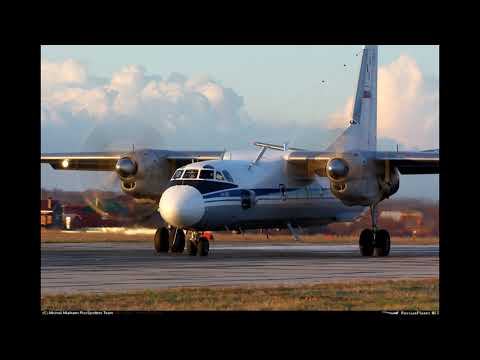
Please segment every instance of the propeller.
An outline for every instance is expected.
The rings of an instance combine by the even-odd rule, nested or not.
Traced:
[[[114,171],[79,172],[77,178],[81,189],[90,189],[83,192],[84,201],[96,212],[102,216],[123,222],[141,223],[149,220],[157,211],[158,204],[154,201],[128,198],[127,203],[127,210],[121,200],[122,193],[120,187],[121,179],[134,178],[139,167],[131,155],[135,148],[161,148],[162,138],[159,131],[150,125],[139,120],[125,117],[117,117],[108,120],[96,126],[85,139],[82,151],[89,152],[103,152],[113,151],[123,153],[122,158],[117,161]],[[119,209],[125,210],[125,216]]]

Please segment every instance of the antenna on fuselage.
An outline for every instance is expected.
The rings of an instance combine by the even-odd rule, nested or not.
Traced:
[[[267,148],[268,147],[262,146],[262,148],[261,150],[254,161],[249,164],[248,170],[250,170],[252,166],[256,165],[260,159],[261,159],[265,152]]]

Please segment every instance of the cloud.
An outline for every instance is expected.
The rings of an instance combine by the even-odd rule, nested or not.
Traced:
[[[402,54],[398,59],[387,65],[379,68],[378,85],[378,137],[392,138],[410,148],[429,148],[438,147],[439,131],[439,95],[438,80],[425,79],[415,60]],[[351,118],[354,99],[350,97],[343,108],[329,116],[329,128],[344,128]]]
[[[148,75],[146,69],[139,65],[127,65],[115,72],[108,79],[91,76],[86,66],[72,59],[61,62],[53,62],[47,59],[42,59],[41,123],[43,128],[62,127],[66,129],[76,123],[88,125],[81,129],[89,128],[93,129],[100,124],[111,124],[120,119],[161,129],[161,133],[173,135],[185,131],[189,128],[202,128],[201,132],[210,129],[219,132],[238,127],[249,122],[250,118],[244,108],[243,98],[233,90],[223,86],[209,76],[197,76],[189,78],[179,73],[172,73],[165,79],[157,75]],[[75,136],[85,138],[87,134],[75,134]]]
[[[62,84],[84,84],[87,79],[87,72],[85,67],[80,63],[72,59],[65,60],[67,61],[57,63],[48,61],[42,61],[41,66],[41,74],[42,88]]]

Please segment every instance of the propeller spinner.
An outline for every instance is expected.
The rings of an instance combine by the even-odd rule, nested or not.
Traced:
[[[122,178],[128,178],[135,175],[136,174],[138,169],[137,166],[136,162],[132,159],[128,157],[123,157],[117,161],[116,166],[115,164],[115,169],[118,175]]]
[[[329,161],[326,169],[328,177],[336,181],[344,179],[348,174],[349,170],[348,164],[345,160],[338,158],[334,158]]]

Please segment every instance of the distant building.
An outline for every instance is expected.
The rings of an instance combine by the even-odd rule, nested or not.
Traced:
[[[63,217],[64,227],[69,230],[72,229],[90,227],[106,227],[121,226],[120,222],[116,220],[113,216],[105,212],[98,209],[96,210],[89,206],[79,205],[63,205]]]
[[[426,231],[424,224],[424,216],[422,212],[418,211],[383,211],[380,215],[380,219],[387,219],[393,221],[400,228],[396,229],[392,229],[392,235],[398,231],[398,235],[402,234],[405,235],[409,234],[414,237],[418,235],[424,235]]]
[[[380,218],[386,219],[390,219],[396,222],[401,222],[407,227],[411,227],[420,226],[423,221],[423,214],[419,211],[381,211]]]
[[[50,196],[47,200],[41,200],[41,218],[40,225],[46,227],[63,227],[62,215],[63,217],[63,211],[61,203],[57,200],[53,200]]]

